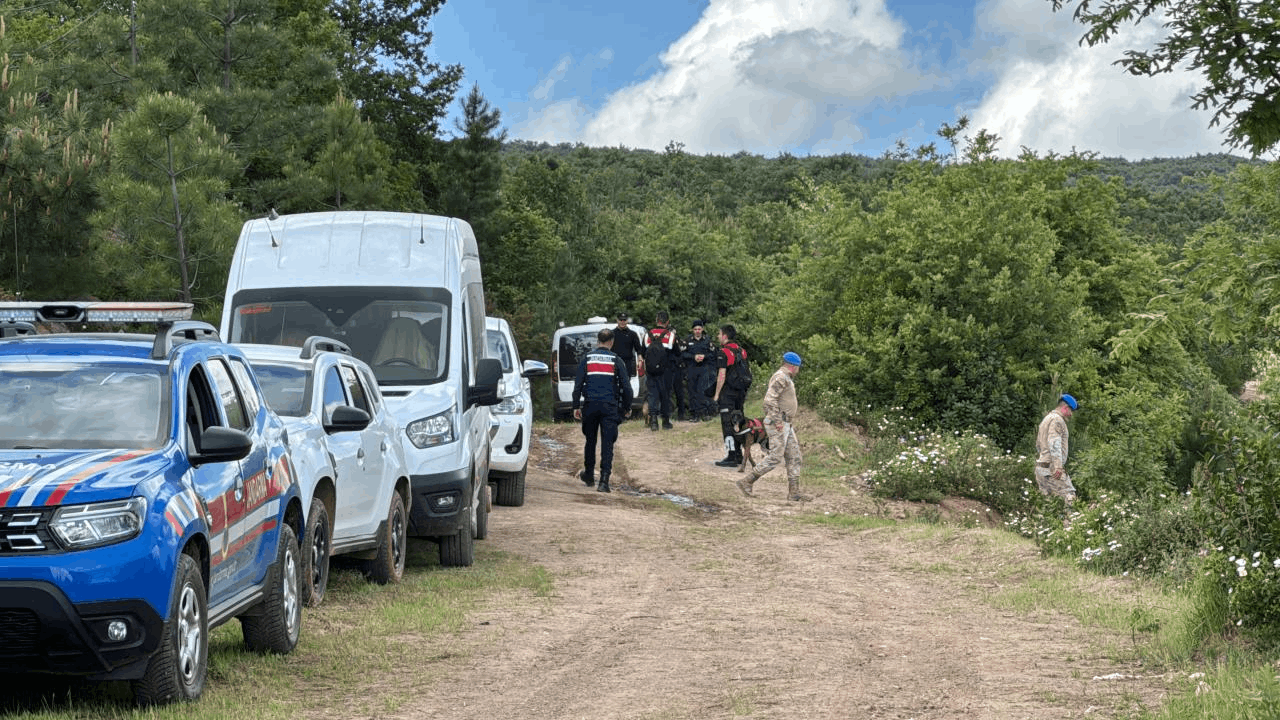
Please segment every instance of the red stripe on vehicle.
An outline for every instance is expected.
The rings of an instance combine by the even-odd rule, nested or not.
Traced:
[[[183,530],[179,521],[172,511],[165,511],[165,517],[173,528],[176,535],[181,537],[183,533]]]
[[[137,458],[152,451],[149,449],[141,449],[127,452],[95,464],[73,475],[55,486],[44,505],[58,505],[62,500],[78,483],[91,476],[116,464]]]
[[[227,549],[225,556],[231,556],[243,549],[246,545],[259,537],[266,532],[275,529],[278,523],[276,519],[272,518],[263,522],[251,530],[247,532]]]

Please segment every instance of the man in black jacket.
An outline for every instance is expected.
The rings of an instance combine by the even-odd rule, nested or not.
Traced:
[[[614,342],[613,351],[623,362],[628,373],[628,378],[637,376],[637,358],[643,355],[643,345],[641,337],[633,328],[629,327],[629,317],[627,313],[621,311],[617,316],[617,323],[613,331]],[[625,419],[624,414],[629,412],[631,408],[628,406],[620,407],[619,422]]]
[[[582,421],[582,431],[586,439],[584,450],[584,469],[579,478],[589,487],[596,484],[594,473],[597,432],[601,443],[598,492],[611,492],[609,484],[613,457],[613,447],[618,435],[619,416],[629,415],[632,398],[629,378],[623,361],[611,351],[614,341],[613,331],[606,328],[597,333],[598,347],[586,354],[580,362],[576,373],[572,399],[574,418]],[[581,402],[585,395],[585,407]]]
[[[716,363],[712,341],[705,331],[705,321],[699,319],[694,321],[691,335],[684,340],[684,349],[682,354],[685,360],[691,416],[692,421],[706,421],[716,416],[715,408],[708,391],[711,385]]]

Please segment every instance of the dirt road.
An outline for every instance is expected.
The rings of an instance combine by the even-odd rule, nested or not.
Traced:
[[[657,439],[637,423],[627,423],[618,445],[614,484],[630,487],[607,495],[587,488],[572,475],[580,467],[581,435],[575,424],[538,426],[523,508],[494,508],[489,545],[546,567],[555,577],[555,597],[499,597],[475,614],[470,627],[432,660],[430,679],[396,717],[497,719],[634,718],[1035,718],[1126,717],[1138,707],[1158,707],[1167,682],[1109,659],[1107,648],[1128,643],[1049,612],[1021,613],[998,609],[991,599],[1037,572],[1053,572],[1026,543],[989,529],[957,529],[914,523],[856,531],[801,520],[802,515],[875,512],[867,496],[846,489],[821,491],[811,504],[785,503],[785,479],[779,470],[757,484],[757,498],[743,498],[731,484],[739,475],[712,464],[720,456],[710,424],[680,424]]]

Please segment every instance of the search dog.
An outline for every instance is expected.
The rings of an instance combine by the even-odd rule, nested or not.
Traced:
[[[756,463],[752,456],[751,450],[753,446],[760,446],[766,452],[770,450],[768,434],[765,429],[763,418],[749,418],[736,409],[731,417],[731,422],[735,436],[742,452],[742,460],[738,467],[738,473],[744,472],[748,461],[754,469]]]

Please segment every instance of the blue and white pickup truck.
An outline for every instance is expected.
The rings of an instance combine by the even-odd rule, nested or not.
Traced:
[[[199,698],[206,680],[210,629],[233,618],[240,618],[247,648],[286,654],[297,645],[301,621],[299,536],[304,517],[280,419],[268,408],[242,351],[220,341],[211,325],[188,321],[190,305],[139,303],[0,303],[0,671],[69,674],[104,680],[130,680],[139,705]],[[33,322],[156,322],[155,334],[36,334]]]

